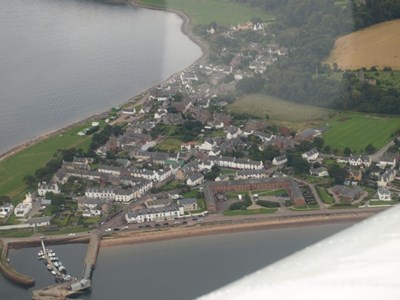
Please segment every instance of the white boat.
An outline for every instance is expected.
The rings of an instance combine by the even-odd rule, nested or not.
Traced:
[[[39,258],[40,257],[44,255],[43,251],[39,251],[38,254]]]
[[[58,262],[54,262],[54,266],[58,268],[59,267],[59,263]]]
[[[51,272],[51,274],[56,275],[56,273],[53,269]]]

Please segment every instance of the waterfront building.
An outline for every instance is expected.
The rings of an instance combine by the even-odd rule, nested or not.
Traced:
[[[183,199],[179,199],[177,200],[177,204],[183,206],[184,211],[187,212],[194,211],[199,209],[198,205],[197,200],[196,198],[187,198]]]
[[[170,205],[165,207],[159,208],[147,208],[135,211],[130,211],[125,215],[125,219],[128,224],[133,223],[155,222],[159,222],[171,220],[182,217],[184,215],[184,211],[183,206],[174,205]]]

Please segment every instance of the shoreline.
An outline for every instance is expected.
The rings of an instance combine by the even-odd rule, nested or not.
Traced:
[[[241,220],[229,222],[213,224],[211,223],[197,224],[191,227],[168,228],[149,231],[135,232],[120,232],[111,236],[101,239],[100,247],[110,247],[143,243],[155,242],[159,241],[211,235],[225,234],[263,230],[271,230],[283,228],[287,228],[320,225],[336,223],[354,223],[365,219],[375,214],[377,212],[364,212],[360,213],[354,213],[350,214],[344,213],[329,216],[325,215],[309,216],[293,216],[286,218],[281,218],[266,220]]]
[[[148,6],[140,4],[133,0],[124,0],[118,4],[134,7],[163,11],[170,13],[174,13],[182,19],[182,24],[180,28],[181,32],[186,36],[201,49],[202,55],[187,67],[172,74],[164,80],[144,90],[124,101],[118,106],[123,106],[139,96],[147,93],[154,88],[176,77],[181,73],[191,68],[196,64],[205,59],[208,55],[208,48],[206,44],[195,36],[191,31],[190,27],[191,19],[186,15],[179,11]],[[111,107],[106,110],[87,117],[58,129],[55,129],[31,139],[0,153],[0,162],[9,158],[26,149],[47,139],[63,133],[66,131],[84,124],[95,119],[99,118],[110,111],[113,108]],[[105,5],[113,5],[113,3],[102,3]]]

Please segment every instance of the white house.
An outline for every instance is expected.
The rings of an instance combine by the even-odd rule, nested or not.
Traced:
[[[19,218],[25,218],[28,214],[32,208],[32,197],[30,193],[28,193],[23,201],[16,206],[14,210],[14,214]]]
[[[281,155],[283,156],[274,157],[273,162],[272,160],[272,164],[276,166],[280,166],[286,163],[287,163],[287,159],[285,155]]]
[[[203,161],[198,164],[198,167],[200,171],[205,170],[211,170],[211,169],[214,164],[212,161],[208,160],[204,161]]]
[[[319,152],[313,149],[313,150],[308,151],[302,154],[302,158],[308,161],[309,162],[314,161],[318,158],[319,154]]]
[[[85,192],[85,197],[90,198],[104,199],[113,200],[115,199],[115,193],[113,189],[111,188],[87,188]]]
[[[192,173],[188,178],[186,182],[187,185],[191,186],[195,186],[200,184],[204,181],[204,177],[203,174],[199,173]]]
[[[322,167],[318,168],[311,168],[310,170],[310,174],[314,176],[322,177],[326,177],[329,176],[329,173],[327,169],[328,168]]]
[[[247,179],[254,178],[258,179],[260,178],[264,178],[268,177],[268,176],[265,171],[266,170],[237,170],[236,173],[235,180]]]
[[[2,206],[0,206],[0,218],[4,218],[8,215],[12,213],[14,209],[14,206],[10,203],[6,203]]]
[[[39,196],[44,196],[47,194],[45,193],[51,192],[55,194],[60,194],[60,191],[58,186],[56,183],[52,184],[48,184],[45,182],[41,182],[43,183],[38,183],[38,187],[37,192]]]
[[[31,218],[28,220],[28,224],[32,227],[37,227],[48,226],[50,225],[51,217],[37,217],[35,218]]]
[[[169,220],[173,220],[181,217],[184,215],[184,211],[183,206],[171,205],[166,207],[158,208],[147,208],[135,211],[130,211],[125,215],[125,219],[128,224],[133,223],[156,222],[160,222]]]
[[[380,160],[378,164],[379,167],[383,169],[386,168],[395,168],[396,166],[396,157],[395,155],[385,154]]]
[[[378,190],[378,196],[379,200],[384,201],[391,201],[391,194],[389,190],[387,188],[383,187],[379,187]]]
[[[228,140],[237,138],[242,134],[242,130],[240,128],[233,126],[232,126],[228,128],[226,137]]]
[[[371,156],[363,156],[359,155],[361,156],[350,156],[348,159],[348,163],[352,166],[359,166],[370,167],[371,165],[372,159],[371,161]]]
[[[116,176],[120,176],[121,174],[121,167],[111,166],[99,166],[97,171],[100,173],[108,174]]]

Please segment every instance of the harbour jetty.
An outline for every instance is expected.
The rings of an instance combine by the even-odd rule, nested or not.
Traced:
[[[10,281],[14,283],[25,287],[29,287],[34,285],[35,283],[35,279],[30,276],[20,273],[12,267],[10,263],[9,264],[8,253],[8,247],[7,243],[2,243],[4,242],[0,240],[0,272]]]
[[[101,237],[99,231],[91,233],[83,268],[82,277],[80,280],[76,279],[71,280],[71,281],[49,286],[42,289],[34,290],[32,294],[32,299],[36,300],[40,300],[65,299],[69,297],[78,295],[86,292],[91,289],[91,280],[92,272],[95,266],[99,249]],[[43,250],[44,253],[46,250],[42,239],[41,241]]]

